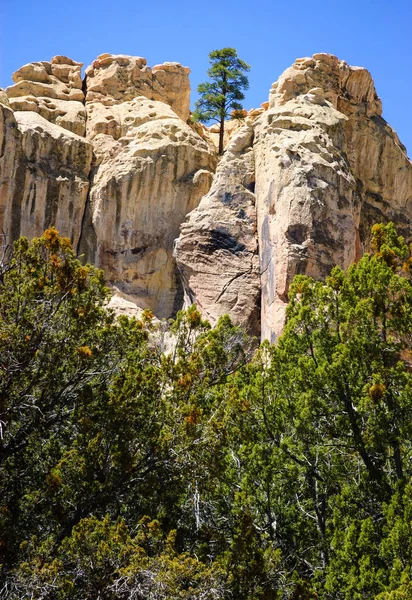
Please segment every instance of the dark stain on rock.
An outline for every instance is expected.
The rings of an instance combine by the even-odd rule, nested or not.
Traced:
[[[233,254],[237,254],[245,251],[246,249],[245,245],[238,242],[238,240],[226,231],[215,229],[210,231],[208,238],[204,243],[198,246],[199,250],[208,254],[211,254],[219,250],[225,250]]]
[[[225,192],[222,197],[222,203],[226,205],[230,205],[230,204],[232,200],[232,196],[231,192]]]
[[[308,231],[307,227],[303,224],[297,224],[293,225],[290,225],[287,230],[286,235],[289,241],[294,244],[301,244],[307,239],[308,235]]]

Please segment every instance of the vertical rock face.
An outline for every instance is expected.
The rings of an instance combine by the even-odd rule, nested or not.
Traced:
[[[381,106],[370,75],[366,69],[351,67],[331,55],[318,54],[309,59],[298,59],[271,88],[269,108],[255,123],[256,188],[259,244],[262,276],[262,336],[274,340],[283,327],[288,285],[296,273],[304,273],[317,278],[324,277],[335,264],[346,267],[368,249],[370,227],[375,222],[393,220],[400,231],[411,237],[412,203],[412,166],[395,133],[381,117]]]
[[[179,228],[187,213],[194,209],[209,189],[216,164],[216,158],[209,145],[182,120],[188,118],[189,100],[188,69],[172,62],[150,69],[143,58],[103,55],[87,69],[87,86],[86,105],[88,117],[87,136],[93,143],[95,158],[92,175],[92,188],[80,248],[87,258],[105,270],[108,281],[122,297],[144,308],[150,308],[158,317],[169,317],[181,304],[181,287],[177,278],[175,261],[172,254],[174,239],[178,236]]]
[[[40,115],[30,111],[14,112],[0,103],[0,229],[7,233],[11,242],[21,235],[31,238],[40,234],[50,225],[54,225],[65,235],[71,238],[76,245],[78,241],[89,187],[89,174],[92,157],[92,146],[85,139],[49,122]]]
[[[409,241],[412,236],[412,166],[398,137],[381,116],[381,105],[369,72],[324,53],[297,60],[272,87],[268,104],[249,112],[243,125],[236,121],[227,131],[227,148],[213,179],[217,158],[213,143],[216,132],[199,125],[189,126],[189,69],[173,62],[150,68],[141,57],[104,54],[96,59],[81,80],[81,64],[63,56],[26,65],[13,74],[14,84],[0,94],[0,227],[13,240],[22,234],[32,237],[54,224],[90,261],[103,268],[123,307],[131,303],[152,309],[158,317],[168,317],[185,302],[196,302],[213,324],[225,312],[251,332],[274,341],[283,327],[289,283],[297,272],[323,279],[335,264],[346,267],[368,249],[371,224],[391,220]]]
[[[256,230],[256,216],[254,188],[255,184],[253,142],[253,128],[249,125],[244,125],[232,139],[218,168],[210,191],[182,225],[180,237],[176,242],[175,253],[179,270],[183,281],[187,304],[196,302],[202,313],[214,323],[221,314],[229,313],[237,323],[242,325],[255,334],[259,333],[260,278]]]
[[[90,260],[104,269],[108,282],[126,299],[153,310],[161,317],[169,317],[177,309],[182,294],[172,253],[174,240],[185,217],[208,191],[216,164],[216,156],[210,145],[186,124],[189,114],[189,69],[176,63],[166,63],[149,69],[144,58],[107,54],[99,57],[86,71],[85,82],[81,77],[82,64],[61,56],[24,66],[13,75],[14,84],[6,90],[7,100],[2,97],[0,127],[0,224],[12,241],[22,234],[33,237],[41,234],[46,227],[54,224]]]

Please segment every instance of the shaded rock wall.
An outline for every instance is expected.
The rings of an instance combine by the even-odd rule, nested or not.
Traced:
[[[78,243],[89,187],[89,175],[92,158],[92,146],[87,140],[48,121],[34,111],[14,112],[0,103],[0,194],[0,229],[8,235],[10,240],[16,240],[21,234],[31,238],[40,234],[52,223],[65,235],[71,238],[74,244]]]
[[[229,313],[237,323],[245,327],[254,334],[260,334],[260,282],[256,224],[255,196],[253,192],[255,184],[255,171],[253,145],[253,128],[249,125],[244,125],[234,136],[229,144],[216,172],[210,192],[203,197],[199,205],[182,225],[180,236],[176,242],[175,253],[179,270],[183,281],[187,305],[196,302],[204,315],[214,323],[221,314]]]

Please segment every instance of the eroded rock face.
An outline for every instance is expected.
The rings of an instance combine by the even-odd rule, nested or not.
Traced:
[[[283,326],[288,287],[297,272],[323,279],[335,264],[346,267],[368,249],[371,224],[392,220],[406,239],[411,240],[412,202],[412,168],[404,147],[381,115],[381,104],[367,70],[351,66],[326,53],[298,60],[273,84],[268,104],[248,112],[243,122],[231,122],[226,129],[226,149],[211,186],[217,160],[214,139],[217,133],[199,124],[187,124],[189,113],[189,70],[174,62],[149,68],[144,58],[104,54],[87,69],[85,81],[81,81],[81,64],[64,56],[26,65],[13,74],[15,84],[0,94],[0,226],[13,240],[22,234],[32,237],[40,235],[47,226],[55,225],[88,260],[103,268],[122,312],[128,312],[132,305],[150,309],[159,317],[170,317],[185,302],[195,302],[213,323],[225,312],[256,335],[261,324],[263,337],[275,341]]]
[[[411,238],[412,203],[412,167],[404,148],[394,132],[381,116],[381,103],[376,93],[371,76],[366,69],[351,67],[331,55],[317,54],[310,58],[297,60],[272,87],[269,108],[255,123],[256,188],[259,244],[262,279],[262,335],[273,341],[283,328],[288,287],[296,272],[323,279],[335,264],[346,267],[368,249],[371,224],[376,222],[393,220],[400,232]]]
[[[169,317],[180,306],[179,299],[182,295],[172,251],[182,221],[208,191],[216,164],[216,157],[212,147],[184,122],[189,116],[189,69],[176,63],[166,63],[149,69],[144,59],[137,57],[102,55],[88,68],[85,83],[81,78],[81,64],[66,57],[55,57],[49,62],[29,63],[12,75],[16,84],[7,88],[7,96],[1,100],[2,116],[1,138],[7,150],[0,157],[0,223],[13,240],[22,234],[32,237],[40,235],[47,226],[55,225],[62,235],[69,236],[78,250],[83,251],[88,259],[104,269],[108,281],[123,299],[151,309],[160,317]]]
[[[12,77],[15,84],[7,88],[6,92],[9,98],[10,107],[15,111],[35,111],[47,120],[81,136],[85,135],[86,119],[86,113],[84,105],[84,95],[82,88],[81,67],[84,65],[64,56],[56,56],[49,62],[44,61],[26,64],[14,73]]]
[[[92,188],[80,248],[87,258],[105,270],[107,280],[121,296],[143,308],[149,308],[159,317],[169,317],[181,306],[182,293],[173,256],[173,243],[179,232],[179,227],[187,214],[197,206],[200,200],[209,190],[216,163],[216,156],[207,143],[185,123],[181,120],[169,105],[140,96],[118,104],[103,104],[92,95],[93,101],[87,102],[88,117],[88,135],[92,141],[95,155]]]
[[[190,92],[190,85],[188,75],[191,70],[175,62],[169,62],[149,68],[145,58],[122,55],[101,54],[86,71],[86,84],[87,90],[86,99],[88,103],[97,102],[110,106],[132,100],[137,97],[141,96],[168,104],[181,119],[185,121],[189,118]]]
[[[0,229],[8,234],[11,241],[17,239],[21,234],[30,238],[40,235],[48,226],[55,225],[61,233],[71,238],[75,246],[78,242],[89,186],[89,175],[92,157],[92,145],[84,139],[48,121],[35,112],[14,112],[0,103],[0,146],[3,150],[0,157]]]
[[[221,315],[229,313],[236,323],[245,327],[252,333],[258,335],[260,328],[259,318],[260,308],[260,282],[256,227],[256,215],[254,189],[255,176],[253,147],[253,128],[249,125],[244,125],[233,137],[219,165],[210,192],[202,198],[200,204],[189,216],[182,226],[180,236],[176,242],[175,253],[178,266],[184,285],[186,304],[196,303],[203,314],[214,324]]]

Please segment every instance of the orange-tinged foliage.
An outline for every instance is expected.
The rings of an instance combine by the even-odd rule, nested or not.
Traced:
[[[77,349],[77,353],[83,358],[88,358],[92,357],[93,353],[90,347],[88,346],[82,346],[78,348]]]

